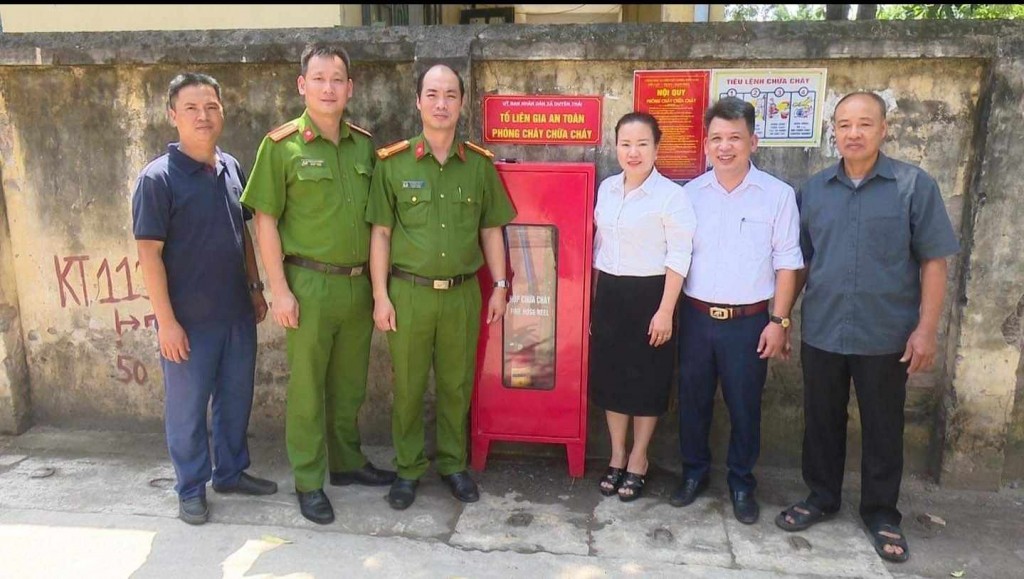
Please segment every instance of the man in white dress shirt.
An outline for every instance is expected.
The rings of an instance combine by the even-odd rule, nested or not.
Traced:
[[[732,426],[727,461],[729,487],[735,516],[741,523],[754,524],[760,512],[754,496],[756,480],[752,472],[760,451],[761,401],[769,357],[789,358],[789,314],[796,297],[797,271],[804,267],[799,242],[798,211],[793,187],[755,167],[750,160],[759,140],[754,133],[755,111],[752,105],[736,97],[724,97],[708,109],[704,119],[707,132],[705,151],[713,169],[683,187],[694,206],[698,223],[689,275],[686,279],[680,318],[680,372],[679,395],[680,441],[683,466],[683,481],[670,499],[672,506],[688,506],[707,487],[711,457],[708,440],[712,417],[714,396],[719,379]]]

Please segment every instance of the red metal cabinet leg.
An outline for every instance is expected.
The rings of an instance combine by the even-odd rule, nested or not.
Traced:
[[[489,438],[481,436],[474,436],[472,440],[471,457],[471,463],[472,467],[475,471],[482,472],[485,468],[491,440]]]
[[[574,478],[580,478],[584,476],[585,450],[585,444],[581,443],[566,443],[566,449],[570,476]]]

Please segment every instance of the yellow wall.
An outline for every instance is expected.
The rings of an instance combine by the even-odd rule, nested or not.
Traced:
[[[515,22],[525,24],[571,24],[610,23],[620,22],[622,18],[622,7],[618,4],[541,4],[537,5],[525,4],[516,4],[515,9]]]
[[[274,4],[263,5],[255,4],[236,5],[218,4],[144,5],[134,4],[126,5],[98,4],[75,5],[65,4],[18,5],[0,4],[0,18],[4,32],[68,32],[91,31],[155,30],[210,29],[246,29],[308,27],[330,27],[342,25],[361,25],[360,5]]]
[[[692,22],[694,17],[694,6],[689,4],[559,4],[538,5],[520,4],[476,4],[476,8],[488,8],[513,6],[515,10],[515,22],[523,24],[549,24],[625,22],[636,23],[679,22]],[[712,22],[725,21],[725,5],[710,5],[708,20]]]
[[[86,5],[60,4],[26,5],[0,4],[0,19],[5,33],[151,30],[298,28],[309,27],[362,26],[362,4],[323,5],[311,4],[254,4],[232,5],[225,4],[139,5],[90,4]],[[608,4],[523,5],[481,4],[477,8],[515,6],[516,23],[542,24],[596,23],[601,22],[692,22],[694,10],[693,5],[657,4],[628,5]],[[443,4],[442,9],[442,24],[458,24],[462,4]],[[724,5],[710,5],[710,21],[724,21]]]

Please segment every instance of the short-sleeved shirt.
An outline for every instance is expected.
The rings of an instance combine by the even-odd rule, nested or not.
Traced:
[[[371,139],[343,122],[340,127],[340,137],[338,145],[323,137],[308,115],[308,111],[293,121],[295,130],[277,141],[272,138],[276,131],[272,131],[261,143],[251,175],[242,197],[242,203],[255,210],[277,218],[283,253],[340,266],[355,266],[367,263],[369,252],[369,228],[364,219],[368,192],[375,161],[373,144]]]
[[[801,248],[809,269],[802,305],[802,339],[814,348],[845,355],[880,355],[902,352],[919,319],[921,295],[920,269],[921,261],[949,256],[959,251],[959,245],[935,180],[918,167],[880,155],[873,168],[857,186],[846,174],[841,162],[812,176],[798,191],[801,217]]]
[[[693,203],[698,224],[690,273],[683,289],[686,295],[710,303],[736,305],[756,303],[774,297],[777,270],[798,270],[804,267],[799,242],[799,221],[795,193],[791,186],[756,167],[751,163],[747,174],[739,185],[731,191],[726,191],[718,181],[714,169],[685,184],[684,188]]]
[[[193,159],[181,152],[177,143],[171,143],[167,152],[148,164],[137,179],[132,201],[133,233],[136,240],[155,240],[164,242],[162,257],[165,267],[170,301],[176,319],[184,327],[210,322],[232,323],[253,312],[246,281],[243,229],[250,215],[238,201],[247,180],[238,162],[233,156],[217,150],[218,161],[215,168]]]
[[[618,276],[663,276],[668,268],[685,278],[690,267],[693,235],[698,225],[690,199],[680,186],[662,175],[655,168],[641,185],[627,193],[625,189],[624,175],[620,173],[606,178],[599,187],[595,210],[596,231],[594,245],[594,267],[603,272]]]
[[[453,143],[451,152],[443,164],[434,157],[423,135],[410,139],[408,147],[378,162],[374,174],[366,216],[368,223],[392,228],[391,245],[391,261],[393,266],[412,274],[436,279],[475,273],[484,263],[479,237],[479,229],[499,227],[509,223],[516,215],[505,188],[490,158],[461,143]]]

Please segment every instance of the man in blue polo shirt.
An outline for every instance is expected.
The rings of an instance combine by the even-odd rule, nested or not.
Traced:
[[[855,388],[862,429],[862,480],[859,513],[880,558],[899,563],[909,558],[908,544],[900,526],[901,514],[897,507],[903,468],[904,412],[908,374],[928,370],[934,361],[947,275],[946,258],[958,251],[959,245],[935,180],[919,167],[889,158],[879,150],[887,132],[885,100],[872,92],[853,92],[838,101],[833,120],[841,161],[811,177],[800,189],[801,248],[807,267],[799,276],[798,289],[807,283],[802,308],[802,361],[804,388],[803,478],[810,491],[808,498],[791,506],[776,517],[776,525],[789,532],[801,531],[835,514],[840,508],[845,463],[850,382]]]
[[[253,396],[256,346],[256,324],[264,318],[267,310],[246,220],[251,217],[238,202],[246,179],[237,160],[216,147],[224,122],[219,82],[206,74],[188,73],[175,76],[168,88],[168,116],[178,132],[179,142],[170,144],[166,153],[146,166],[138,178],[133,197],[133,228],[146,286],[157,322],[165,391],[165,424],[168,448],[177,478],[180,518],[188,524],[203,524],[209,516],[204,492],[211,475],[216,492],[261,495],[276,493],[277,484],[243,472],[250,465],[246,436]],[[213,456],[211,460],[207,428],[207,407],[212,398]]]

